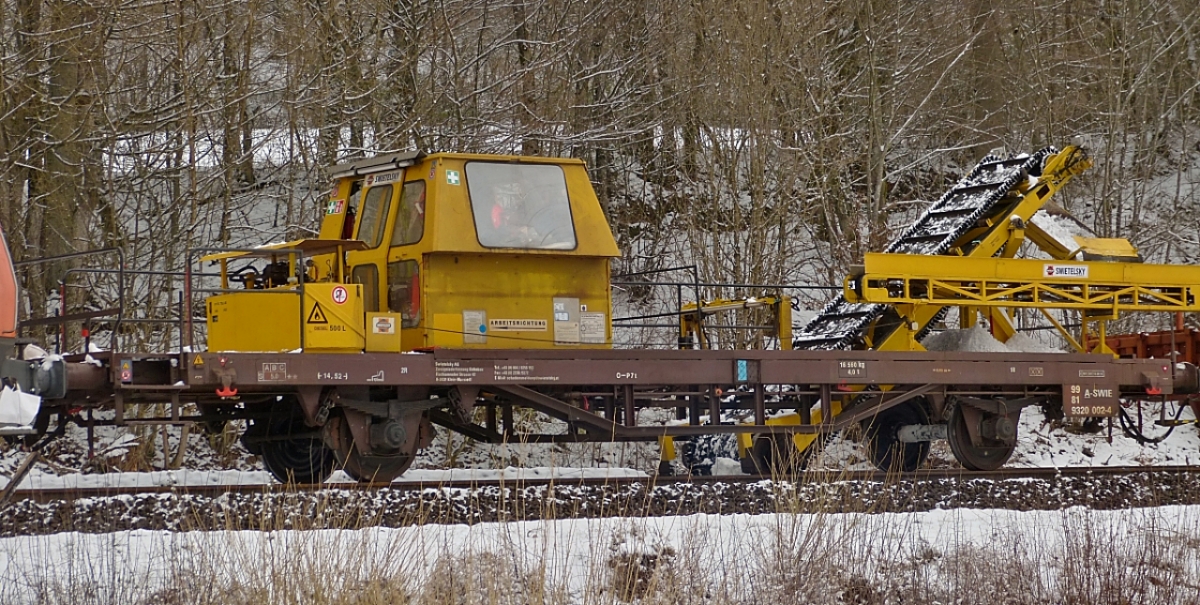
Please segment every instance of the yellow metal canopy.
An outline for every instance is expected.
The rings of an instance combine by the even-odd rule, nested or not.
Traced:
[[[307,256],[313,256],[335,252],[339,249],[346,251],[354,251],[366,249],[366,244],[359,240],[341,240],[302,239],[286,242],[282,242],[263,245],[247,250],[228,251],[211,254],[202,257],[201,262],[225,260],[245,257],[249,258],[274,256],[280,254],[299,252]]]

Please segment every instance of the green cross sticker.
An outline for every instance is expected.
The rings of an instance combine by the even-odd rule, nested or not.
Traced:
[[[446,180],[447,184],[452,185],[460,185],[460,176],[458,171],[454,170],[446,170]]]

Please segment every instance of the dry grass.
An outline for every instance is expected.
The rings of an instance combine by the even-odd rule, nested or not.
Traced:
[[[616,518],[509,522],[471,526],[417,525],[395,529],[375,528],[371,519],[345,518],[336,529],[303,530],[297,520],[265,516],[256,523],[275,531],[141,532],[95,535],[69,534],[0,540],[0,603],[107,605],[111,604],[332,605],[449,605],[768,604],[1069,604],[1200,603],[1200,525],[1193,510],[1173,508],[1102,512],[1074,509],[1058,512],[954,511],[908,514],[871,514],[879,511],[800,515],[786,498],[776,515],[643,517],[635,504]],[[330,518],[339,513],[328,506],[313,513]]]

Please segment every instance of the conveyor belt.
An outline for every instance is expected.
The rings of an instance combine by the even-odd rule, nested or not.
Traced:
[[[1003,160],[991,155],[985,157],[960,181],[925,212],[923,216],[884,249],[886,253],[936,255],[947,253],[959,238],[983,219],[1003,210],[1000,201],[1030,175],[1040,176],[1045,159],[1058,151],[1051,147],[1036,153]],[[792,346],[796,349],[823,350],[863,348],[862,338],[873,322],[883,316],[891,308],[886,304],[849,303],[840,295],[824,307],[816,317],[797,333]],[[964,248],[963,253],[969,256],[971,251]],[[923,332],[928,326],[920,326]]]

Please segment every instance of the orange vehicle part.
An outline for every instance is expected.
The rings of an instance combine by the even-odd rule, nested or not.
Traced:
[[[1106,339],[1107,344],[1119,357],[1144,359],[1148,358],[1167,359],[1195,364],[1200,360],[1200,330],[1184,327],[1182,316],[1177,315],[1174,330],[1117,335],[1109,335]],[[1088,338],[1088,347],[1094,346],[1096,338]]]
[[[18,317],[17,313],[18,299],[17,283],[11,254],[1,228],[0,231],[0,338],[16,338]]]
[[[1111,336],[1106,339],[1109,347],[1121,357],[1144,358],[1171,358],[1172,351],[1176,352],[1175,361],[1195,363],[1200,356],[1200,331],[1193,328],[1181,330]]]
[[[1195,364],[1200,360],[1200,330],[1183,327],[1182,317],[1177,316],[1176,325],[1174,330],[1117,335],[1111,335],[1106,338],[1106,343],[1119,357],[1144,359],[1148,358],[1165,359],[1172,359],[1176,362],[1184,362]],[[1200,397],[1192,395],[1186,399],[1199,419],[1200,417]],[[1089,347],[1095,346],[1096,338],[1089,338]]]

